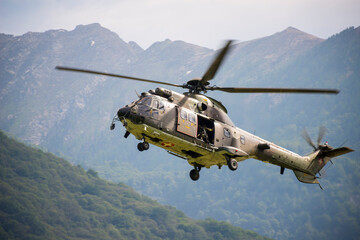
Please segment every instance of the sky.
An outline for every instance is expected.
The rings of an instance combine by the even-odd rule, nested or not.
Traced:
[[[181,40],[198,45],[214,49],[221,47],[224,40],[231,39],[242,41],[250,40],[270,35],[283,30],[290,26],[321,38],[327,38],[351,26],[358,27],[360,23],[360,0],[100,0],[0,0],[0,33],[19,35],[29,32],[42,32],[52,29],[61,29],[72,30],[78,25],[83,24],[98,23],[116,33],[126,42],[134,41],[145,49],[155,42],[167,39],[174,40]]]

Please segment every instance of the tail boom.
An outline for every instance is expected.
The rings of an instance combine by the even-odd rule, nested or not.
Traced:
[[[306,173],[305,171],[293,170],[295,175],[300,182],[312,184],[319,184],[319,181],[318,181],[316,176],[320,171],[332,158],[340,156],[351,152],[355,150],[352,149],[347,147],[343,147],[334,149],[327,145],[324,149],[318,150],[314,152],[307,156],[308,157],[309,157],[311,162],[306,170]]]

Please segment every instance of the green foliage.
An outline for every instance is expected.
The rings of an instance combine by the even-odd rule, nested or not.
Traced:
[[[220,223],[214,220],[194,221],[172,207],[162,206],[156,202],[135,192],[130,188],[122,184],[115,184],[107,182],[99,178],[94,170],[85,171],[79,166],[75,167],[64,160],[47,153],[28,147],[9,138],[0,131],[0,239],[7,239],[145,239],[265,239],[253,232],[248,232],[224,222]]]
[[[98,177],[98,173],[92,169],[89,169],[87,172],[87,174],[94,177]]]

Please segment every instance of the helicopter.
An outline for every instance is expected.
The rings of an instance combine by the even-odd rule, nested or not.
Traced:
[[[160,87],[140,94],[136,100],[119,109],[111,122],[110,129],[114,130],[116,122],[121,122],[126,131],[124,137],[127,138],[131,134],[140,141],[136,147],[140,152],[148,150],[151,144],[166,150],[170,154],[186,160],[193,168],[188,175],[194,182],[200,178],[200,169],[216,166],[220,169],[225,165],[232,171],[238,170],[238,163],[250,158],[280,166],[280,174],[283,174],[285,169],[289,169],[293,171],[297,179],[301,182],[311,184],[318,184],[322,188],[318,180],[321,175],[321,170],[333,158],[354,151],[353,149],[347,147],[333,148],[328,143],[320,144],[326,131],[325,127],[320,127],[317,143],[315,145],[306,130],[302,134],[307,143],[313,147],[314,151],[308,155],[302,156],[239,128],[232,122],[224,105],[219,101],[203,94],[209,91],[220,91],[230,93],[293,93],[328,94],[338,94],[340,90],[334,89],[282,88],[260,88],[226,87],[209,86],[228,52],[234,45],[232,40],[228,40],[223,48],[219,50],[206,72],[201,78],[195,78],[182,85],[128,76],[84,69],[60,66],[56,66],[57,70],[69,71],[107,76],[142,82],[153,83],[189,90],[183,94]]]

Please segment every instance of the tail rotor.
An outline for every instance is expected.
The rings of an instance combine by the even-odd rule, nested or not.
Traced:
[[[318,172],[320,176],[325,174],[326,168],[324,171],[320,172],[320,171],[326,164],[329,160],[332,164],[331,158],[334,158],[347,153],[354,151],[354,150],[348,147],[343,147],[335,148],[331,147],[326,141],[324,144],[321,144],[323,137],[324,137],[327,130],[324,126],[320,126],[317,141],[317,145],[314,144],[305,128],[302,132],[302,135],[305,140],[308,144],[314,148],[314,152],[309,155],[307,155],[311,158],[310,160],[312,161],[310,166],[309,167],[314,174],[315,176]]]
[[[317,143],[318,149],[319,147],[321,142],[326,133],[327,129],[323,126],[320,126],[318,136]]]
[[[308,144],[314,148],[314,151],[319,150],[321,148],[322,148],[321,142],[326,133],[327,129],[323,126],[320,126],[317,141],[317,145],[315,145],[308,133],[305,127],[302,132],[302,136]],[[327,145],[326,143],[325,145]]]

